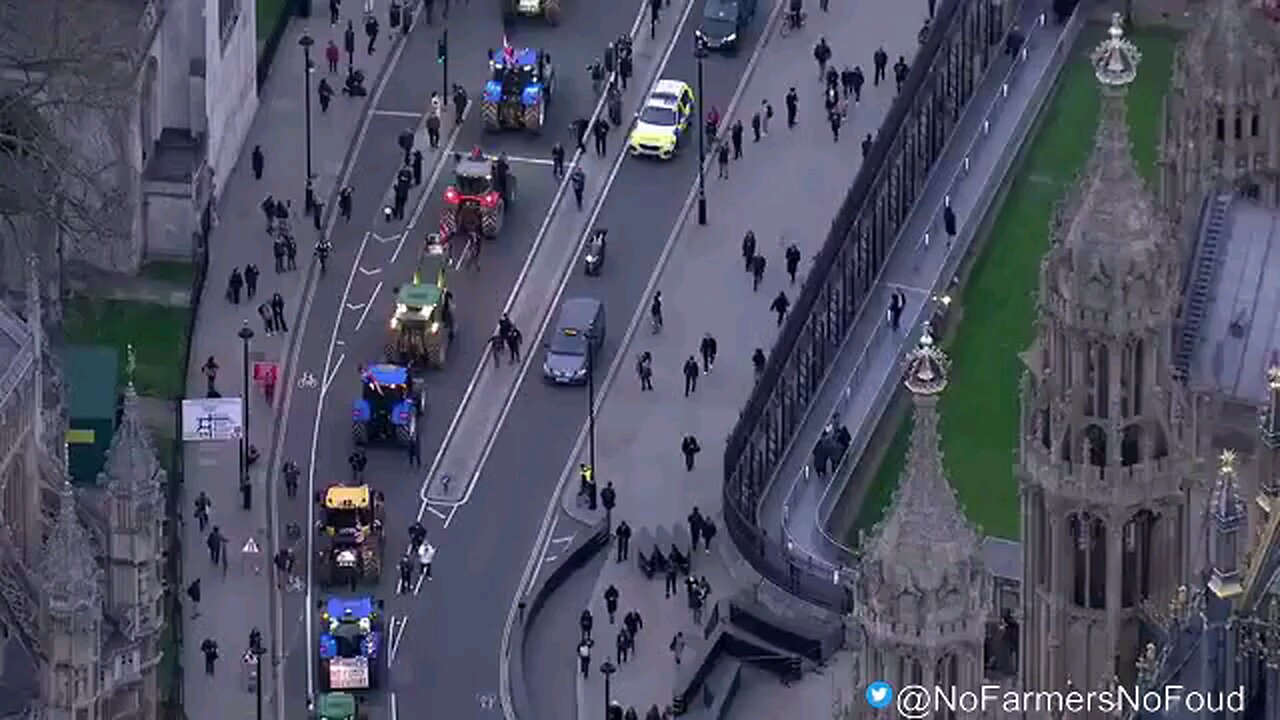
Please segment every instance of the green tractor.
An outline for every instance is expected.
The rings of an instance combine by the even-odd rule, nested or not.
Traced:
[[[452,295],[447,286],[448,254],[438,235],[427,236],[412,283],[395,288],[396,306],[390,325],[390,336],[386,350],[388,361],[402,366],[437,368],[444,367],[453,333],[453,318]]]
[[[344,692],[322,693],[317,700],[313,714],[314,720],[366,720],[367,716],[361,713],[355,696]]]

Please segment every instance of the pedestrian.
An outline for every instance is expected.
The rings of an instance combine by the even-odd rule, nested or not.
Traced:
[[[233,269],[229,277],[228,281],[227,298],[234,304],[239,304],[241,290],[244,284],[244,280],[238,267]]]
[[[717,342],[710,332],[706,332],[700,343],[699,349],[703,364],[703,368],[704,374],[709,374],[713,368],[718,348]]]
[[[353,201],[352,196],[353,189],[348,185],[340,190],[338,199],[339,205],[339,212],[345,222],[350,222],[352,213],[352,205]]]
[[[412,27],[414,16],[412,6],[407,6],[402,9],[401,18],[401,25],[402,35],[408,36]]]
[[[396,592],[398,594],[407,594],[412,588],[412,578],[413,562],[407,554],[398,561],[399,580]]]
[[[615,530],[615,536],[617,541],[616,560],[619,563],[626,561],[629,557],[629,542],[631,535],[631,529],[629,525],[626,521],[621,521]]]
[[[430,115],[427,119],[426,124],[429,146],[433,149],[437,149],[440,141],[440,118],[435,115]]]
[[[957,233],[957,218],[951,206],[949,196],[945,200],[943,213],[944,229],[948,237],[948,246],[949,248]]]
[[[273,323],[279,332],[288,332],[288,327],[285,321],[284,316],[285,303],[283,298],[279,292],[273,294],[271,301],[271,311]]]
[[[696,391],[697,380],[699,373],[698,365],[693,355],[689,355],[683,366],[684,384],[684,396],[687,398]]]
[[[209,519],[209,512],[212,506],[212,503],[206,492],[202,490],[197,496],[194,501],[194,517],[197,519],[199,531],[203,533],[207,527]]]
[[[461,125],[469,102],[466,90],[462,85],[455,83],[453,87],[453,94],[455,113],[455,125]]]
[[[256,180],[261,180],[263,175],[265,162],[265,157],[260,145],[255,145],[251,154],[251,167]],[[272,218],[269,215],[268,220]]]
[[[521,361],[521,353],[522,335],[519,329],[513,325],[506,337],[506,343],[509,353],[509,362],[513,365]]]
[[[655,335],[663,326],[664,321],[663,316],[663,303],[661,290],[655,292],[650,307],[651,322]]]
[[[868,132],[864,138],[861,144],[862,158],[865,160],[871,151],[873,144],[872,134]]]
[[[824,77],[827,91],[839,91],[840,71],[833,65],[827,67]]]
[[[273,243],[274,271],[278,274],[285,272],[286,268],[285,266],[286,256],[285,242],[283,238],[276,238]]]
[[[798,247],[793,243],[786,248],[784,256],[786,271],[790,279],[790,283],[794,285],[796,282],[796,278],[798,267],[801,257]]]
[[[813,49],[813,56],[817,63],[819,68],[819,78],[821,82],[826,76],[826,66],[832,55],[832,52],[824,37],[821,37]]]
[[[619,665],[626,663],[628,656],[627,652],[629,644],[628,632],[625,627],[619,630],[616,636],[616,653],[617,661]]]
[[[640,613],[636,610],[632,609],[625,614],[623,618],[623,624],[630,637],[629,649],[634,650],[635,644],[635,638],[637,637],[639,630],[643,628],[643,621]]]
[[[767,262],[763,255],[757,254],[752,258],[751,265],[751,270],[753,282],[753,292],[757,292],[762,281]]]
[[[610,625],[615,624],[615,618],[618,607],[619,591],[614,585],[610,584],[603,593]]]
[[[660,20],[661,8],[661,4],[662,0],[649,0],[650,14],[650,21],[651,39],[656,39],[656,26]]]
[[[586,639],[582,639],[578,645],[577,651],[579,662],[579,669],[581,674],[584,679],[588,677],[590,665],[591,642]]]
[[[653,391],[652,378],[652,357],[650,352],[644,350],[637,360],[636,369],[640,382],[642,391]]]
[[[758,379],[763,373],[766,363],[766,357],[762,348],[756,348],[752,354],[751,360],[755,376]]]
[[[363,478],[363,472],[367,462],[367,458],[364,452],[359,448],[357,448],[349,454],[347,460],[352,472],[352,481],[359,483]]]
[[[558,142],[553,145],[551,150],[551,154],[553,173],[553,179],[558,180],[562,180],[565,175],[565,151],[562,144]]]
[[[325,56],[329,74],[337,74],[341,54],[340,50],[336,43],[331,39],[328,43],[325,50]]]
[[[321,78],[317,88],[318,98],[322,113],[327,113],[331,100],[335,93],[332,87],[326,78]]]
[[[379,25],[375,16],[371,14],[365,18],[365,31],[368,39],[367,50],[367,54],[373,55],[375,51],[375,46],[376,40],[379,30]]]
[[[873,80],[873,85],[878,86],[885,77],[888,60],[887,53],[881,45],[875,52],[873,56],[873,65],[874,69]]]
[[[628,85],[628,81],[633,73],[633,61],[630,52],[626,52],[621,54],[618,61],[618,77],[620,81],[622,90],[626,92]]]
[[[851,65],[845,65],[839,72],[839,84],[842,92],[847,99],[853,95],[853,71]]]
[[[755,235],[753,231],[749,230],[744,235],[741,245],[741,251],[744,262],[744,267],[747,272],[751,272],[752,266],[752,261],[755,256],[757,244]]]
[[[681,451],[685,459],[686,471],[691,472],[694,468],[696,455],[700,452],[701,448],[697,440],[693,435],[689,434],[684,437],[681,443]]]
[[[202,643],[200,647],[204,657],[205,667],[206,674],[211,676],[215,674],[215,664],[218,657],[218,644],[211,638],[206,638]]]
[[[353,64],[353,60],[354,56],[356,36],[352,20],[348,20],[347,26],[344,32],[344,48],[348,57],[348,63],[349,69]]]
[[[839,139],[839,133],[842,122],[842,117],[840,111],[833,111],[829,113],[829,121],[833,136],[833,141],[838,143]]]
[[[407,445],[410,467],[421,467],[421,453],[418,436],[416,435],[409,440]]]
[[[728,168],[730,156],[728,143],[721,142],[717,149],[717,156],[719,173],[718,176],[721,179],[728,179]]]
[[[717,527],[714,522],[714,521],[708,518],[704,522],[702,530],[704,542],[705,550],[707,554],[711,554],[711,543],[717,532]]]
[[[585,185],[585,174],[580,166],[576,166],[570,175],[570,181],[577,209],[582,211],[583,203],[583,197]]]
[[[264,301],[258,306],[257,311],[263,321],[264,329],[264,333],[268,336],[274,335],[274,325],[269,303]]]
[[[780,291],[778,295],[775,297],[770,306],[771,310],[777,313],[777,324],[779,327],[782,325],[785,315],[790,306],[790,302],[784,291]]]
[[[706,126],[706,137],[708,144],[714,145],[718,136],[718,127],[721,117],[717,107],[713,105],[707,113],[705,122]]]
[[[861,98],[861,91],[865,82],[863,71],[860,65],[855,65],[852,70],[850,78],[850,87],[852,91],[855,103],[859,103]]]
[[[579,620],[579,625],[581,633],[581,640],[592,640],[593,616],[589,609],[584,609],[581,614]]]
[[[686,641],[682,631],[677,631],[670,644],[670,649],[674,657],[676,665],[680,665],[682,655],[686,647]]]
[[[759,143],[761,136],[761,116],[759,112],[757,112],[752,115],[751,125],[753,132],[753,142]]]
[[[587,131],[590,127],[590,122],[585,118],[579,117],[570,124],[570,128],[574,135],[576,146],[576,151],[585,153],[586,149],[584,141]]]
[[[263,200],[260,206],[266,219],[267,225],[267,231],[268,235],[273,234],[276,215],[275,210],[276,207],[274,198],[269,193]]]
[[[606,485],[600,492],[600,501],[611,518],[612,510],[616,507],[617,495],[616,491],[611,480]]]
[[[678,571],[674,563],[669,562],[666,569],[664,590],[666,599],[678,594],[677,583],[678,575]]]
[[[418,186],[422,184],[423,176],[423,155],[421,151],[415,149],[412,154],[411,159],[411,163],[413,178],[413,182],[414,186]]]
[[[252,509],[252,486],[248,478],[242,478],[239,485],[239,489],[241,496],[242,509],[248,511]]]
[[[696,552],[701,538],[705,521],[698,507],[694,506],[687,518],[691,539],[691,552]]]
[[[223,558],[224,551],[227,541],[221,532],[219,526],[214,526],[208,535],[206,540],[206,544],[209,550],[212,564],[217,565]]]
[[[906,62],[904,57],[900,56],[894,66],[896,89],[899,93],[909,73],[909,66]]]
[[[592,132],[595,142],[595,148],[598,155],[602,157],[606,155],[607,149],[607,137],[610,130],[609,122],[604,118],[600,116],[594,123],[592,127]]]
[[[286,461],[283,466],[282,471],[286,487],[287,497],[291,499],[296,497],[299,484],[300,474],[300,470],[294,461]]]
[[[207,396],[211,398],[220,397],[215,387],[217,373],[219,366],[214,358],[211,354],[201,369],[206,378],[207,384]]]
[[[785,97],[785,102],[787,114],[787,124],[789,129],[794,129],[797,123],[798,103],[798,95],[795,87],[791,87]]]
[[[888,311],[888,317],[892,330],[895,332],[899,329],[900,325],[901,316],[906,304],[905,295],[899,290],[895,290],[891,296]]]
[[[253,300],[256,294],[258,281],[260,272],[256,265],[252,263],[246,265],[243,274],[245,285],[246,296],[248,300]]]
[[[284,240],[284,246],[286,257],[286,268],[290,271],[296,270],[297,244],[292,238]],[[315,220],[316,229],[320,230],[321,209],[318,205],[312,216]]]
[[[694,624],[701,625],[702,621],[702,615],[704,603],[704,598],[699,589],[697,588],[696,583],[690,594],[689,599],[690,608],[692,612]]]
[[[501,333],[495,332],[489,339],[489,345],[495,368],[500,367],[502,353],[505,346],[505,339]]]
[[[436,548],[430,543],[425,541],[425,535],[422,541],[417,545],[418,559],[419,564],[422,570],[422,576],[428,581],[432,581],[432,566],[436,552]]]
[[[186,593],[192,604],[192,620],[196,619],[200,616],[199,605],[201,598],[201,590],[200,579],[198,578],[189,584]]]
[[[762,119],[762,136],[768,136],[770,123],[774,115],[774,111],[770,102],[767,99],[762,101],[763,110]]]
[[[406,128],[399,133],[397,140],[398,147],[402,150],[403,156],[402,164],[406,166],[410,164],[414,143],[414,134],[412,129]]]

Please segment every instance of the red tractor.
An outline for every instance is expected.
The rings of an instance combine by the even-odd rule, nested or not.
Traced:
[[[492,239],[500,233],[508,207],[515,199],[516,181],[505,159],[487,157],[477,149],[466,157],[455,154],[455,182],[444,190],[444,205],[440,220],[440,235],[446,242],[458,233]]]

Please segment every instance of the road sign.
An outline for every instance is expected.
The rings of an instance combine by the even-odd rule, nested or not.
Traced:
[[[243,432],[243,400],[238,397],[186,399],[182,401],[182,434],[184,442],[239,440]]]
[[[241,551],[246,554],[256,554],[260,552],[260,548],[254,537],[249,537]]]

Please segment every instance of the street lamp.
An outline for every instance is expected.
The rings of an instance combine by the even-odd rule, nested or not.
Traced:
[[[250,397],[249,390],[250,367],[249,360],[249,344],[255,333],[249,326],[248,321],[244,320],[240,329],[237,334],[242,341],[242,374],[243,384],[242,407],[242,420],[240,444],[240,482],[243,487],[249,484],[248,456],[249,430],[249,414],[248,409]]]
[[[315,42],[309,34],[305,32],[298,41],[303,50],[305,63],[304,72],[304,94],[305,98],[304,105],[306,149],[306,177],[309,182],[313,177],[312,152],[311,94],[310,74],[313,66],[310,56],[311,48]]]
[[[697,215],[699,225],[707,225],[707,209],[705,189],[705,164],[706,156],[705,149],[706,121],[705,114],[702,109],[704,101],[703,74],[703,61],[708,53],[705,39],[700,34],[695,36],[695,50],[694,54],[697,61],[697,88],[699,121],[698,144],[699,151]]]
[[[604,686],[605,714],[606,720],[609,716],[609,710],[611,703],[611,677],[618,669],[611,661],[606,659],[599,668],[604,678]]]
[[[593,329],[588,336],[587,361],[588,407],[588,450],[589,454],[588,463],[594,478],[598,485],[598,474],[596,470],[595,442],[596,438],[595,417],[594,357],[596,349],[596,337]]]

